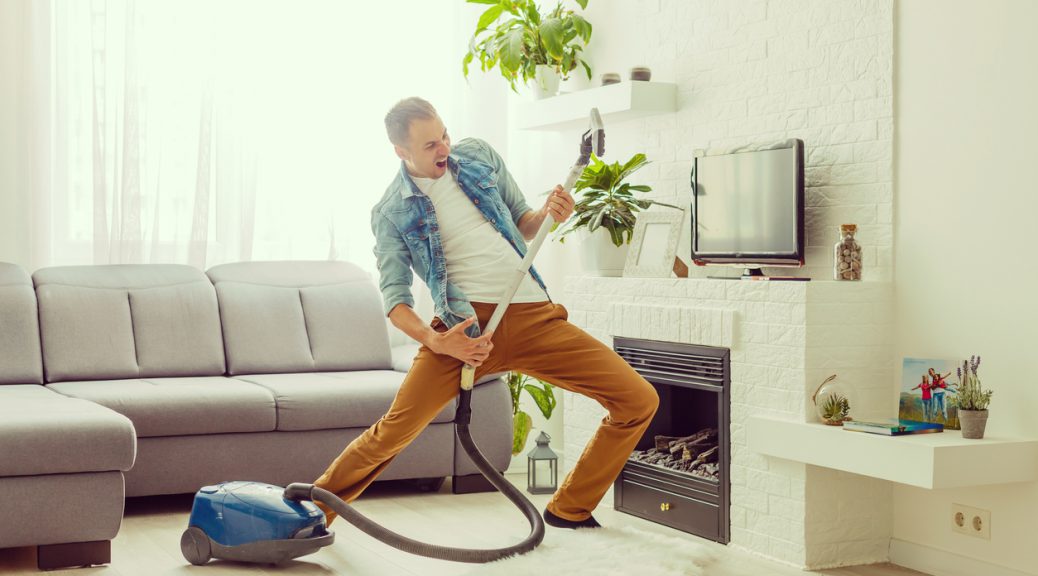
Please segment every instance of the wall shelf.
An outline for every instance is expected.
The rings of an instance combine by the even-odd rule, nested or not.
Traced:
[[[793,422],[757,416],[748,418],[747,431],[748,447],[755,452],[776,457],[929,489],[937,489],[1020,482],[1038,481],[1038,440],[1030,439],[989,437],[979,440],[963,439],[958,430],[947,430],[941,433],[898,436],[893,437],[849,431],[821,424]]]
[[[558,131],[581,128],[587,129],[589,110],[594,107],[598,108],[607,129],[613,123],[644,117],[650,115],[676,111],[677,87],[671,83],[632,81],[618,83],[523,103],[517,111],[519,128],[530,130]]]

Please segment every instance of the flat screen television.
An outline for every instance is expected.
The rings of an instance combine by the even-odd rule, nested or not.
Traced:
[[[797,138],[768,145],[742,148],[724,152],[710,151],[697,153],[692,165],[692,260],[698,265],[726,265],[744,268],[743,277],[763,277],[760,268],[774,266],[799,267],[804,264],[804,142]]]

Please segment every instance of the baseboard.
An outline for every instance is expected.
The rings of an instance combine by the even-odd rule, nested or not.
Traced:
[[[1035,573],[1028,573],[928,546],[892,538],[890,545],[890,561],[900,566],[937,576],[974,576],[978,575],[991,576],[1034,576]]]

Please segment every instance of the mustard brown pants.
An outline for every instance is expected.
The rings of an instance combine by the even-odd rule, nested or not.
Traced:
[[[608,413],[573,469],[548,504],[548,510],[561,518],[578,521],[588,518],[620,471],[650,422],[658,406],[658,397],[653,387],[612,350],[567,320],[568,314],[563,306],[549,302],[511,304],[493,336],[494,347],[488,359],[476,369],[476,379],[490,373],[514,370],[596,400]],[[347,502],[356,499],[445,406],[458,396],[462,362],[450,356],[437,354],[422,345],[387,414],[346,447],[314,484],[334,493]],[[494,304],[472,303],[481,326],[487,324],[494,308]],[[319,503],[330,522],[334,519],[334,512]],[[437,318],[432,325],[442,332],[445,328]]]

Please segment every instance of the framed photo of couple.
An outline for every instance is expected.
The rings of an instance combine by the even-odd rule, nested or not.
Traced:
[[[899,403],[899,419],[941,423],[947,429],[960,429],[958,414],[958,395],[959,383],[955,368],[956,362],[945,359],[923,359],[906,357],[903,361],[903,365]]]

